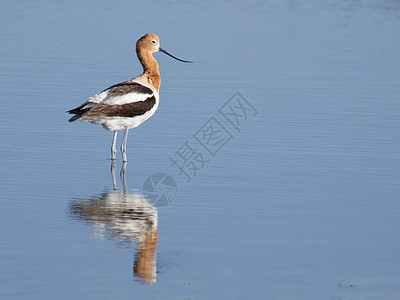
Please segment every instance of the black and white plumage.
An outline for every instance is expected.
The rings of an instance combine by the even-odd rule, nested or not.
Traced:
[[[90,122],[101,125],[106,129],[110,131],[118,131],[126,128],[130,129],[138,126],[154,114],[159,104],[159,96],[157,91],[136,81],[128,81],[114,85],[91,97],[88,101],[76,108],[69,110],[68,113],[75,114],[69,121],[72,122]]]
[[[134,128],[138,126],[153,115],[157,109],[159,104],[159,89],[161,81],[157,62],[151,54],[160,51],[180,61],[189,62],[179,59],[165,51],[160,46],[159,38],[153,34],[146,34],[137,41],[136,46],[136,50],[138,58],[143,68],[143,73],[132,80],[116,84],[89,98],[89,100],[77,107],[67,112],[75,115],[68,120],[71,122],[88,122],[101,125],[106,129],[110,131],[114,131],[113,141],[111,150],[112,154],[112,159],[116,160],[116,145],[117,131],[125,129],[124,137],[121,146],[121,150],[123,157],[123,161],[127,161],[126,150],[126,143],[129,129]]]
[[[110,131],[114,131],[112,146],[111,151],[113,160],[116,160],[116,147],[117,131],[125,129],[123,140],[121,146],[123,161],[127,161],[126,150],[126,144],[129,129],[134,128],[138,126],[153,115],[158,108],[159,100],[159,95],[157,90],[153,87],[144,85],[138,81],[133,80],[116,84],[89,98],[88,101],[76,108],[69,110],[68,113],[75,115],[68,120],[71,122],[89,122],[101,125],[106,129]]]

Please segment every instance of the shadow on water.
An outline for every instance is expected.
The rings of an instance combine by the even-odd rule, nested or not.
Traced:
[[[126,184],[126,163],[123,164],[120,172],[122,188],[118,188],[116,183],[115,168],[115,161],[112,161],[111,170],[113,184],[113,188],[109,189],[98,195],[80,198],[75,197],[69,201],[69,212],[71,217],[85,222],[96,229],[96,233],[100,236],[117,242],[134,249],[135,253],[133,272],[136,280],[144,283],[151,284],[155,283],[157,270],[156,261],[156,257],[158,237],[158,211],[141,193],[136,190],[128,190]]]

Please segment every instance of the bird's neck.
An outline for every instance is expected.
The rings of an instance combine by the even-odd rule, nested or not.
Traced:
[[[158,92],[160,90],[159,89],[161,81],[160,77],[158,64],[154,57],[153,57],[151,53],[142,51],[138,50],[140,51],[137,51],[137,55],[140,62],[142,64],[143,70],[142,76],[146,77],[149,83],[150,84],[155,87]]]

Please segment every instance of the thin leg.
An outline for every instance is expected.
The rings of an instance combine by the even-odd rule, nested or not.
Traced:
[[[126,170],[127,162],[123,162],[122,165],[120,173],[121,180],[123,188],[124,193],[128,192],[127,191],[126,182]]]
[[[127,162],[128,160],[127,161],[126,150],[126,145],[128,134],[129,129],[127,128],[126,127],[123,139],[121,146],[121,151],[123,158],[123,162]]]
[[[117,131],[114,131],[113,140],[111,150],[111,158],[112,160],[116,160],[116,145],[117,135]]]
[[[111,172],[113,184],[114,190],[117,190],[116,179],[115,173],[116,165],[115,158],[113,161],[112,159],[111,166]]]

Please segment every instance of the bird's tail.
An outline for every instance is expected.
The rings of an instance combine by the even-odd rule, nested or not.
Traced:
[[[67,121],[72,122],[79,120],[85,112],[89,111],[95,104],[96,103],[86,102],[85,103],[73,109],[67,111],[67,113],[72,114],[76,114]]]
[[[69,122],[73,122],[81,118],[83,116],[81,114],[77,114],[75,115],[68,120]]]

